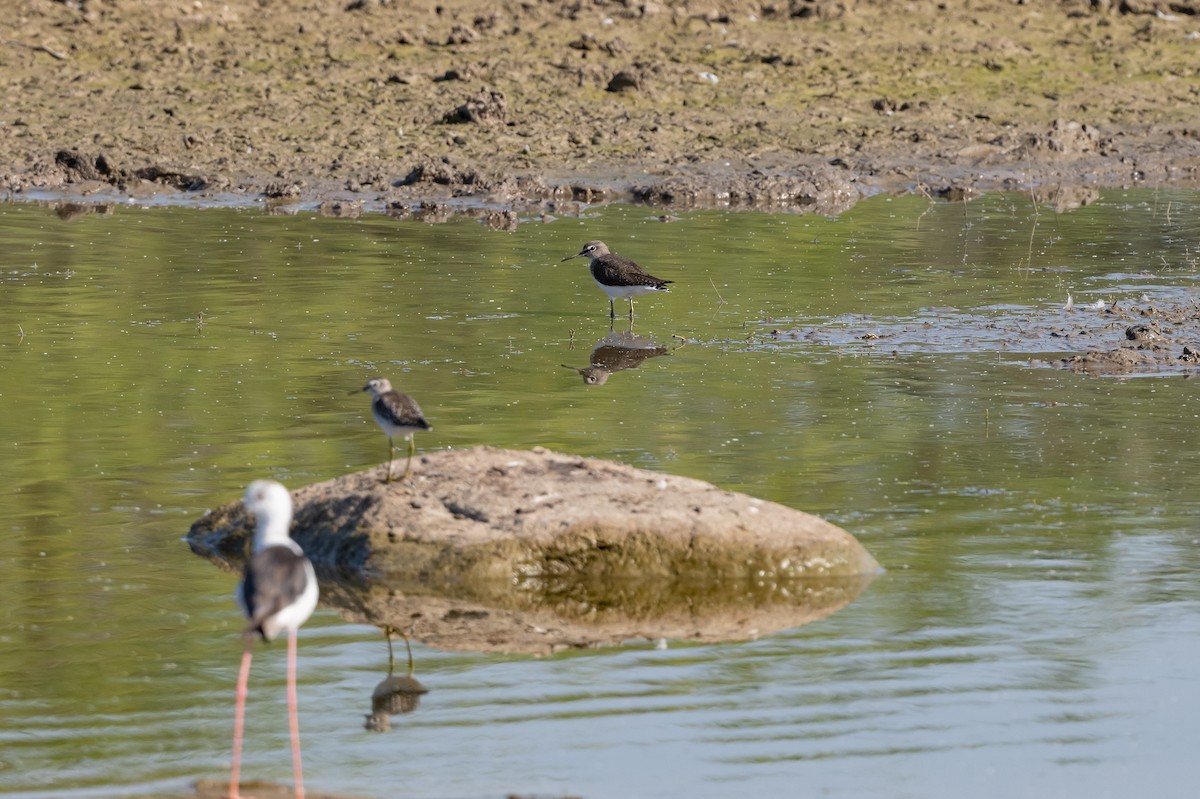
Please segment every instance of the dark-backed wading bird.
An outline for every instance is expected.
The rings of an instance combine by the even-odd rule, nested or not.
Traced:
[[[633,318],[633,297],[656,291],[668,291],[665,285],[674,281],[658,279],[650,275],[632,260],[611,252],[602,241],[594,240],[586,243],[578,254],[563,258],[559,263],[579,257],[588,257],[590,261],[590,272],[596,284],[610,298],[610,318],[615,318],[614,302],[616,298],[627,298],[629,302],[629,317]]]
[[[369,381],[361,390],[371,392],[373,417],[388,437],[389,449],[387,477],[384,482],[390,483],[392,479],[392,461],[394,457],[394,445],[393,440],[396,435],[401,435],[408,440],[408,456],[404,473],[401,479],[407,479],[411,474],[411,463],[415,448],[413,438],[414,432],[432,430],[431,425],[424,417],[416,401],[408,395],[393,389],[389,381],[383,378],[377,378]]]

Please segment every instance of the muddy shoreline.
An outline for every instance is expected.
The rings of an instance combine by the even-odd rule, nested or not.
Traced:
[[[0,39],[4,107],[0,126],[0,198],[52,202],[63,219],[124,203],[262,206],[277,214],[313,209],[332,217],[378,212],[434,223],[467,214],[500,231],[527,220],[580,213],[590,205],[624,200],[663,209],[720,208],[837,215],[877,193],[916,193],[961,202],[992,190],[1021,191],[1060,213],[1088,204],[1102,187],[1200,187],[1200,0],[1058,0],[1028,4],[1001,0],[666,0],[505,0],[483,7],[467,0],[238,0],[165,4],[147,0],[18,0],[12,37]],[[1134,313],[1113,309],[1101,332],[1053,323],[1041,332],[1079,354],[1056,366],[1096,374],[1193,373],[1200,329],[1190,297],[1177,304]]]
[[[516,225],[517,216],[610,201],[636,201],[666,208],[721,207],[836,214],[877,192],[922,192],[959,201],[990,190],[1026,190],[1066,208],[1081,186],[1200,186],[1200,127],[1194,123],[1200,44],[1200,2],[910,2],[902,4],[848,0],[718,0],[714,2],[511,2],[336,0],[162,4],[144,0],[20,0],[13,35],[0,43],[6,109],[0,124],[0,189],[10,200],[46,195],[182,202],[304,204],[337,216],[377,210],[439,218],[469,208],[499,228]]]

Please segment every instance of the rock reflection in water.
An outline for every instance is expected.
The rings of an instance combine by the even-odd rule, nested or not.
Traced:
[[[565,364],[561,365],[578,373],[586,385],[603,385],[614,372],[636,368],[650,358],[668,354],[668,349],[651,338],[634,333],[632,329],[624,331],[615,331],[610,328],[609,332],[595,344],[590,356],[589,366],[581,368]]]
[[[322,583],[322,601],[349,621],[382,627],[405,628],[412,637],[432,647],[453,651],[548,654],[567,649],[622,645],[630,641],[670,640],[703,643],[751,640],[770,633],[798,627],[829,615],[854,600],[874,575],[839,578],[800,578],[777,580],[725,580],[615,579],[602,574],[565,574],[524,580],[427,585],[377,576],[366,582],[357,580]]]
[[[387,677],[376,686],[372,694],[371,706],[372,711],[366,718],[365,728],[371,731],[382,732],[391,729],[391,716],[412,712],[418,708],[421,694],[428,693],[428,689],[414,677],[414,661],[408,632],[385,624],[383,631],[387,639],[389,664]],[[407,653],[408,671],[405,675],[394,675],[394,652],[391,637],[396,634],[401,635],[405,643]]]

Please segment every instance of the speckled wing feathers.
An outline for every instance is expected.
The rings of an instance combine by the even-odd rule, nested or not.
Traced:
[[[637,264],[633,261],[620,255],[609,253],[594,259],[592,265],[592,275],[597,282],[606,286],[628,286],[632,285],[645,286],[659,290],[666,290],[665,285],[674,281],[658,279],[648,274]]]
[[[374,400],[372,406],[373,411],[376,417],[380,422],[399,429],[426,430],[431,429],[431,425],[424,417],[416,401],[407,395],[396,391],[389,391]]]

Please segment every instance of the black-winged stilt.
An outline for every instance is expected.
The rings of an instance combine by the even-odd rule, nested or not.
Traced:
[[[244,648],[237,684],[232,766],[229,794],[231,799],[238,799],[246,694],[255,635],[269,642],[283,632],[288,634],[287,694],[296,798],[304,798],[298,722],[296,688],[296,646],[297,630],[311,615],[318,601],[318,585],[312,564],[288,534],[293,511],[291,496],[284,486],[274,481],[258,480],[248,486],[244,499],[245,506],[257,519],[251,556],[247,563],[237,595],[249,620],[244,632]]]

